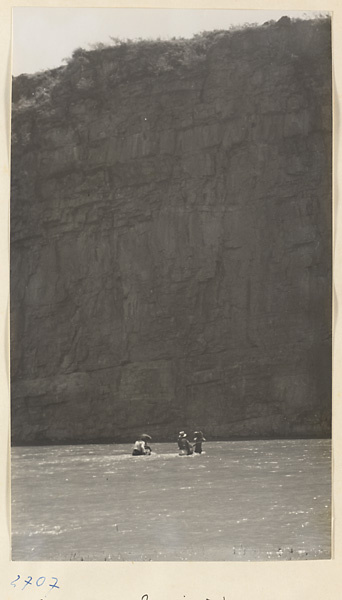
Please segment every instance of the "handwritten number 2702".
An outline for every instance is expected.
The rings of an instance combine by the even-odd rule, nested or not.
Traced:
[[[59,589],[58,583],[58,579],[54,577],[50,577],[53,582],[54,583],[49,583],[50,591],[55,588]],[[35,584],[37,587],[41,587],[46,581],[46,579],[43,575],[36,580]],[[24,580],[24,586],[20,589],[24,590],[28,585],[33,585],[32,582],[32,577],[28,575],[28,579]],[[14,579],[11,583],[12,587],[17,587],[17,582],[21,579],[21,575],[17,575],[16,579]]]

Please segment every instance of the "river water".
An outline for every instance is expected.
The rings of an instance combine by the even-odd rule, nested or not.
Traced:
[[[208,442],[204,446],[205,454],[186,457],[177,456],[176,444],[154,444],[152,456],[132,457],[130,445],[81,445],[37,447],[13,447],[12,453],[12,560],[203,561],[242,561],[316,559],[330,559],[331,501],[331,440],[273,440],[263,441]]]

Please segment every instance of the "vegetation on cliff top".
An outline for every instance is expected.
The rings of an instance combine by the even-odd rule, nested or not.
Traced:
[[[247,43],[250,36],[262,32],[266,34],[265,40],[268,45],[274,45],[277,37],[281,38],[281,31],[287,30],[289,34],[303,37],[309,41],[322,26],[330,28],[330,17],[323,16],[313,20],[292,20],[284,16],[278,22],[270,21],[260,25],[248,25],[244,27],[233,27],[228,30],[218,30],[196,34],[192,39],[176,38],[169,40],[156,39],[120,40],[113,37],[111,45],[98,44],[90,50],[77,48],[64,66],[30,75],[23,74],[13,79],[13,107],[17,112],[51,101],[51,94],[56,86],[62,85],[66,82],[77,80],[76,86],[79,91],[87,92],[96,85],[93,71],[100,70],[107,81],[109,87],[145,77],[158,77],[177,71],[177,75],[186,74],[189,69],[204,68],[212,49],[219,44],[228,46]],[[269,34],[273,38],[270,42]]]

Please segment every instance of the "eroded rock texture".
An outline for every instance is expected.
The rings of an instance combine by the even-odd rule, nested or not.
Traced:
[[[95,51],[77,51],[65,68],[13,80],[11,240],[11,302],[12,434],[14,443],[114,441],[131,440],[144,428],[157,440],[174,439],[178,429],[202,428],[208,438],[319,436],[330,435],[331,391],[331,71],[330,21],[295,22],[286,19],[257,28],[203,35],[191,41],[130,43]]]

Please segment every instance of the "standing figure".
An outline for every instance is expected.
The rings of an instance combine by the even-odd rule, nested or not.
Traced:
[[[184,431],[180,431],[178,435],[177,442],[179,450],[182,450],[184,446],[183,441],[183,437],[185,434],[185,432]]]
[[[180,455],[189,455],[193,454],[193,451],[192,446],[187,438],[187,434],[183,431],[179,432],[179,433],[177,441],[180,452]]]
[[[195,450],[194,448],[195,453],[201,454],[202,452],[202,442],[206,441],[201,431],[195,431],[194,434],[194,444]]]
[[[150,446],[148,445],[149,441],[153,438],[147,434],[142,434],[139,440],[136,441],[133,448],[132,455],[135,456],[146,455],[150,455],[152,451]]]

